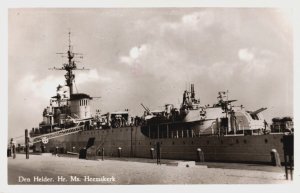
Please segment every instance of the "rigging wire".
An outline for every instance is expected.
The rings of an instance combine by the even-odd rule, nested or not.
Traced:
[[[77,86],[75,80],[74,78],[74,83],[76,90],[77,94],[78,92]]]
[[[16,139],[23,137],[25,137],[25,135],[21,135],[23,136],[13,137],[11,138]]]

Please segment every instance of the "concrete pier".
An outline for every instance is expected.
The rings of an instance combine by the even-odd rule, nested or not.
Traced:
[[[141,184],[267,184],[288,183],[292,182],[285,180],[284,169],[271,166],[261,166],[237,164],[211,163],[203,163],[208,167],[202,167],[197,164],[192,167],[179,167],[168,165],[168,160],[162,160],[162,164],[158,165],[150,159],[134,159],[128,158],[112,159],[108,158],[103,161],[100,158],[96,160],[83,160],[76,157],[62,157],[52,156],[30,155],[30,159],[26,159],[25,156],[20,154],[14,159],[8,157],[8,184],[72,184],[70,185],[82,184],[86,185],[93,184]]]

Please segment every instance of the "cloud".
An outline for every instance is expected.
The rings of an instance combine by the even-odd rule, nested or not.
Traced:
[[[160,24],[162,33],[168,33],[170,29],[171,30],[182,31],[200,31],[212,26],[216,23],[216,16],[213,11],[207,10],[201,10],[203,11],[194,12],[187,14],[183,15],[178,21],[174,22],[167,22]]]
[[[129,54],[128,56],[121,56],[120,59],[121,62],[126,64],[130,66],[131,66],[138,62],[139,58],[143,56],[147,51],[148,50],[148,46],[145,44],[140,45],[142,46],[135,46],[130,49]]]
[[[111,78],[103,74],[102,73],[101,77],[96,69],[92,69],[90,70],[85,72],[81,72],[76,75],[76,84],[82,84],[94,82],[98,81],[105,82],[110,82],[111,80]]]
[[[19,90],[20,90],[24,93],[25,93],[24,97],[29,98],[36,98],[47,99],[50,97],[55,95],[58,84],[62,84],[64,81],[63,77],[61,77],[47,76],[46,78],[39,80],[34,75],[30,74],[21,79],[19,85]]]
[[[189,14],[184,15],[181,19],[182,23],[187,25],[194,26],[201,25],[203,27],[207,27],[213,24],[214,22],[214,16],[213,12],[206,10],[204,11],[196,12]]]
[[[267,68],[270,64],[276,60],[276,55],[272,52],[270,50],[253,48],[249,49],[250,48],[243,48],[238,50],[238,59],[244,63],[242,66],[242,72],[246,75],[250,75],[251,73],[251,77],[256,76],[262,76],[266,74],[267,72]]]
[[[51,75],[46,77],[42,79],[37,79],[37,77],[31,74],[29,74],[22,79],[20,80],[19,87],[20,90],[25,93],[31,97],[39,98],[44,99],[48,99],[56,94],[56,87],[59,85],[65,85],[65,80],[63,76],[59,77],[53,76]],[[111,81],[111,78],[104,75],[103,76],[99,76],[98,72],[95,68],[86,72],[81,72],[77,74],[76,75],[76,84],[83,84],[98,81],[104,82]]]
[[[261,45],[255,42],[253,47],[249,46],[247,42],[253,43],[252,35],[245,38],[242,26],[244,24],[239,16],[240,12],[233,10],[226,10],[214,11],[203,9],[195,12],[184,14],[174,20],[165,20],[157,25],[154,25],[152,20],[148,22],[154,27],[147,31],[145,37],[147,37],[143,43],[132,46],[127,50],[127,55],[122,55],[118,61],[124,64],[136,74],[141,75],[150,75],[149,77],[154,78],[162,82],[180,82],[180,80],[189,81],[209,80],[215,83],[221,82],[229,85],[233,76],[243,80],[249,78],[249,80],[254,78],[258,83],[268,71],[269,66],[274,62],[274,57],[268,49],[265,43]],[[148,25],[144,21],[143,26],[136,24],[141,28]]]
[[[248,62],[252,61],[254,59],[254,55],[249,49],[245,48],[241,49],[238,51],[238,56],[241,61]]]

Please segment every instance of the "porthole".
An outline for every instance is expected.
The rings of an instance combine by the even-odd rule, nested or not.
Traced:
[[[263,140],[266,142],[264,143],[268,143],[268,139]]]
[[[162,142],[159,143],[162,144]]]
[[[185,144],[185,141],[183,141],[183,144]]]
[[[173,145],[176,143],[173,141],[172,144]]]
[[[247,144],[247,140],[242,141],[245,143],[243,144]]]
[[[239,144],[239,140],[237,139],[236,138],[236,143]]]
[[[281,143],[283,143],[283,138],[280,139]]]
[[[223,140],[221,140],[221,144],[223,144]]]
[[[192,144],[194,144],[193,140],[191,143]]]

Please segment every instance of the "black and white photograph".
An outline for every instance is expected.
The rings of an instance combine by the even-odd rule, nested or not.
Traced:
[[[292,184],[297,176],[294,171],[294,38],[293,11],[292,7],[230,7],[204,6],[158,7],[12,7],[7,9],[7,136],[5,150],[7,154],[7,185],[85,185],[140,185],[267,184]]]

